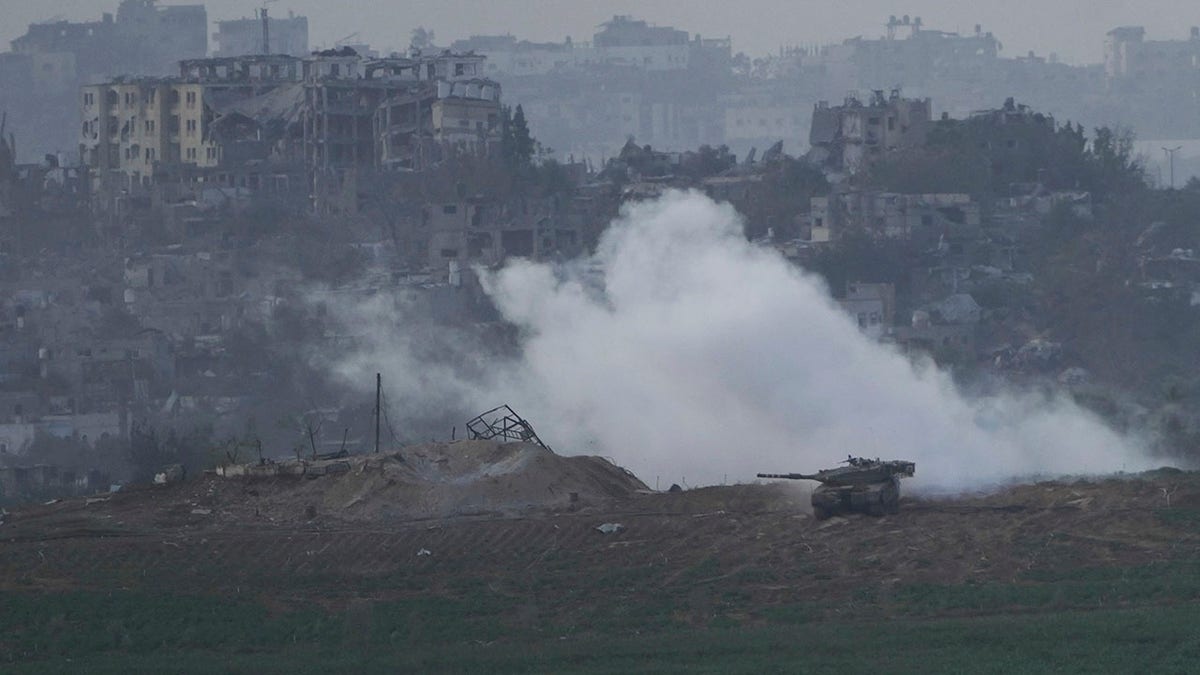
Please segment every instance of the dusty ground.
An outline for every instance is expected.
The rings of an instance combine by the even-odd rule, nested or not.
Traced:
[[[522,446],[477,446],[409,448],[404,462],[373,458],[354,460],[348,473],[310,478],[227,479],[208,475],[179,485],[139,488],[111,495],[30,507],[9,514],[0,528],[0,590],[137,589],[267,594],[281,601],[337,603],[365,597],[384,600],[474,586],[544,606],[569,606],[565,595],[587,589],[599,602],[669,588],[692,598],[691,609],[700,613],[714,588],[755,606],[804,602],[853,610],[855,598],[922,584],[1022,583],[1038,574],[1077,568],[1128,568],[1200,558],[1200,478],[1172,471],[1100,480],[1024,485],[990,495],[931,500],[904,498],[900,515],[878,518],[853,516],[817,523],[809,513],[805,488],[791,484],[743,485],[654,494],[622,470],[598,459],[557,457]],[[604,535],[596,527],[619,522],[621,531]],[[461,456],[444,462],[447,451]]]

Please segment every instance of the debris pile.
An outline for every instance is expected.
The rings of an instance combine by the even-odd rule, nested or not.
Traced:
[[[514,515],[534,512],[571,511],[605,506],[648,488],[629,472],[599,457],[562,457],[536,442],[503,443],[496,440],[470,440],[409,446],[400,453],[356,456],[338,460],[288,462],[276,465],[251,465],[224,468],[219,474],[254,484],[254,498],[239,506],[275,521],[310,520],[317,516],[349,521],[396,521],[491,515]]]

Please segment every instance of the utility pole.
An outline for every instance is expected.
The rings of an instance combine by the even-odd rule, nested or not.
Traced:
[[[1175,190],[1175,153],[1182,149],[1180,145],[1173,148],[1169,148],[1163,147],[1162,149],[1169,159],[1170,171],[1170,189]]]
[[[381,406],[381,374],[377,373],[376,403],[375,410],[375,453],[378,454],[380,450],[380,428]]]

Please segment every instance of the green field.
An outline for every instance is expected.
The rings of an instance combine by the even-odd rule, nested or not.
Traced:
[[[245,527],[237,522],[170,521],[172,512],[190,513],[190,493],[157,492],[108,505],[56,504],[12,520],[0,545],[0,673],[314,673],[347,672],[577,673],[770,673],[825,672],[848,673],[1200,673],[1200,480],[1172,474],[1158,479],[1018,485],[1006,493],[950,502],[915,502],[896,517],[817,523],[786,508],[772,510],[760,490],[736,487],[655,498],[649,513],[619,513],[626,530],[611,536],[594,531],[611,514],[485,519],[368,527]],[[1164,505],[1163,486],[1175,491],[1171,507]]]
[[[483,591],[474,595],[387,601],[356,600],[338,609],[282,609],[249,599],[129,592],[5,593],[0,596],[0,671],[15,673],[106,672],[556,672],[598,673],[637,672],[997,672],[1195,672],[1200,656],[1200,605],[1194,601],[1196,565],[1166,565],[1127,570],[1103,570],[1012,585],[910,586],[831,609],[782,604],[754,611],[727,597],[714,602],[711,619],[698,624],[687,599],[674,594],[582,607],[577,625],[543,623],[518,600]]]

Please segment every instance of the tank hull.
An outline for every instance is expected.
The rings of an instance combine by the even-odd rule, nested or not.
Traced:
[[[862,513],[874,516],[897,513],[899,509],[899,481],[893,478],[882,482],[843,486],[823,484],[814,489],[811,500],[814,514],[817,520],[823,520],[835,515],[847,513]]]

